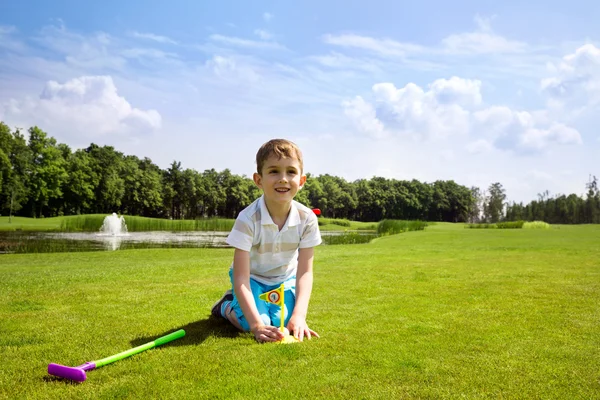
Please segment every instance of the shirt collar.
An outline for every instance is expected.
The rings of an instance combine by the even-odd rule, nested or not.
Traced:
[[[259,201],[261,213],[261,225],[275,225],[266,206],[264,194],[260,197]],[[292,201],[291,209],[284,227],[296,226],[300,224],[301,222],[299,213],[294,201]]]

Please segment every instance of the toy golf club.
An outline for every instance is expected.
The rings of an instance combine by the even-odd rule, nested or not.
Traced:
[[[48,373],[63,378],[81,382],[86,380],[86,371],[92,370],[139,353],[144,351],[167,343],[185,336],[185,331],[181,329],[177,331],[150,342],[112,356],[95,361],[88,362],[76,367],[72,367],[51,363],[48,366]]]

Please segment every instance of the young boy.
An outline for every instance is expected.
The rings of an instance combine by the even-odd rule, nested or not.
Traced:
[[[255,184],[263,191],[263,195],[240,213],[226,242],[235,248],[234,259],[229,271],[232,288],[212,308],[212,315],[225,318],[240,330],[251,331],[258,342],[272,342],[281,340],[285,335],[279,329],[282,316],[280,306],[259,299],[259,295],[279,287],[283,282],[285,306],[284,323],[291,334],[300,341],[319,335],[307,326],[306,317],[313,281],[313,247],[322,243],[317,218],[311,209],[293,200],[297,192],[305,183],[306,177],[303,173],[303,162],[301,150],[289,140],[275,139],[262,145],[256,156],[257,172],[253,176]]]

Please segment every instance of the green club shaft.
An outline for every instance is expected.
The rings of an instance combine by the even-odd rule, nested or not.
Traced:
[[[167,343],[185,336],[185,331],[182,329],[167,335],[159,338],[153,341],[120,353],[95,361],[94,361],[96,368],[102,367],[103,366],[120,360],[142,352],[147,350]]]

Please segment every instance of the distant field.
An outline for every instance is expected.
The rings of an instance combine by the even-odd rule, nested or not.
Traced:
[[[230,249],[187,249],[131,250],[111,252],[0,255],[0,398],[179,398],[440,399],[514,399],[600,399],[600,226],[559,226],[544,230],[464,229],[464,225],[439,223],[420,231],[378,238],[369,244],[325,246],[316,249],[314,289],[307,321],[322,337],[305,343],[285,346],[256,343],[250,335],[238,333],[223,322],[209,319],[210,306],[228,286],[227,270],[234,252]],[[48,362],[77,365],[131,348],[180,328],[187,330],[186,338],[88,373],[88,381],[75,385],[46,375]]]

